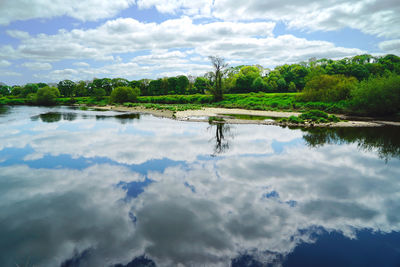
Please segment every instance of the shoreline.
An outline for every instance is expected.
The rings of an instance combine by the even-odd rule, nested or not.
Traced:
[[[206,107],[198,110],[192,110],[178,111],[174,112],[169,110],[158,110],[145,108],[141,106],[134,107],[114,106],[109,105],[107,106],[93,106],[93,108],[104,110],[110,110],[124,112],[133,112],[154,115],[152,116],[174,119],[181,121],[204,122],[209,122],[209,117],[218,117],[223,119],[223,121],[213,121],[215,122],[233,124],[249,124],[268,125],[289,126],[312,127],[371,127],[394,126],[400,126],[400,122],[380,120],[376,120],[370,117],[371,120],[354,120],[325,123],[311,123],[299,124],[284,122],[279,122],[271,118],[287,118],[291,116],[298,116],[302,113],[295,112],[275,111],[247,110],[243,109],[213,108]],[[230,117],[231,113],[233,115],[239,115],[258,116],[269,117],[272,119],[258,120],[239,119]],[[346,115],[336,115],[342,119],[346,119]]]

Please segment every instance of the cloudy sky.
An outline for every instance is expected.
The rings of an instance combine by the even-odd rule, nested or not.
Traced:
[[[396,0],[289,0],[285,1],[271,0],[87,0],[72,0],[68,1],[54,0],[0,0],[0,81],[10,85],[31,82],[54,82],[65,79],[77,80],[107,77],[122,77],[127,79],[154,78],[184,74],[201,75],[210,69],[207,55],[218,55],[224,57],[231,66],[242,64],[260,64],[267,68],[287,63],[294,63],[312,58],[340,58],[364,53],[379,54],[393,53],[400,56],[400,3]]]

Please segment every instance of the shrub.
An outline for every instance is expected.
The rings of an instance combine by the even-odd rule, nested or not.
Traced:
[[[367,80],[360,82],[356,89],[352,91],[351,110],[353,113],[365,115],[388,115],[396,113],[400,110],[400,76],[395,74],[391,74],[381,77],[372,77]]]
[[[291,116],[288,118],[288,122],[293,123],[299,124],[300,123],[304,123],[304,120],[303,119],[296,116]]]
[[[302,113],[299,117],[305,120],[318,120],[320,118],[328,119],[328,114],[322,111],[318,110],[310,110],[310,111]]]
[[[348,99],[351,95],[351,91],[356,87],[357,83],[357,79],[353,77],[347,77],[343,75],[330,75],[322,74],[324,75],[319,75],[312,78],[307,82],[302,95],[300,96],[300,100],[305,101],[315,101],[334,102]]]
[[[56,100],[60,95],[60,94],[59,90],[55,87],[52,87],[46,86],[37,90],[37,103],[40,105],[54,105],[56,104]]]
[[[113,103],[120,103],[131,102],[135,102],[140,93],[140,91],[138,88],[124,87],[116,87],[111,93],[110,98],[110,102]]]

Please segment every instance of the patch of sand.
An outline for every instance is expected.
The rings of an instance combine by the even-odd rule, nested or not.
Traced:
[[[264,111],[239,109],[215,108],[203,108],[199,110],[190,110],[173,112],[169,110],[162,110],[148,109],[140,106],[136,107],[110,106],[105,106],[101,107],[94,107],[99,109],[129,112],[135,112],[151,114],[158,117],[174,118],[183,121],[191,121],[208,122],[208,117],[217,116],[221,116],[225,114],[234,114],[247,115],[271,117],[277,118],[294,116],[298,116],[302,113],[292,112]],[[316,127],[378,127],[386,125],[396,126],[400,126],[400,122],[371,120],[365,121],[352,120],[350,121],[342,121],[337,123],[315,124],[309,123],[311,124],[302,125],[287,123],[281,123],[270,119],[264,120],[248,120],[229,118],[224,117],[224,122],[234,124],[252,124],[275,125],[301,126],[310,127],[318,126]]]

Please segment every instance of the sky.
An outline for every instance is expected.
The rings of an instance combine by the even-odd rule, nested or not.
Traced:
[[[9,85],[37,82],[56,82],[66,79],[77,81],[108,77],[113,78],[119,77],[134,80],[145,78],[155,79],[167,76],[186,75],[200,76],[211,70],[209,55],[223,57],[230,66],[258,64],[270,68],[288,63],[296,63],[313,58],[342,58],[366,53],[376,55],[393,54],[400,55],[400,2],[396,0],[288,0],[284,1],[272,0],[87,0],[0,0],[0,81]]]

